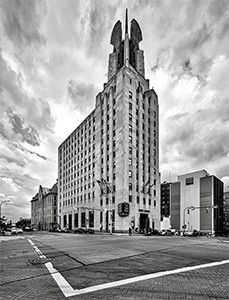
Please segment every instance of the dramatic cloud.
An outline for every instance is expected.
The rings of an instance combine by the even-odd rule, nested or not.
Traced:
[[[22,136],[22,140],[23,142],[25,141],[30,144],[34,146],[39,146],[39,138],[38,134],[34,128],[32,127],[24,127],[24,120],[19,117],[18,115],[10,113],[9,116],[10,123],[12,124],[14,133],[19,134]]]
[[[3,26],[5,30],[5,33],[12,42],[17,44],[22,48],[25,46],[44,42],[44,41],[39,31],[39,23],[40,23],[38,10],[40,1],[32,1],[18,0],[16,1],[1,1],[1,6],[2,14],[1,12],[2,22]]]
[[[68,94],[72,101],[73,107],[81,112],[85,114],[90,112],[94,109],[95,97],[98,92],[95,88],[93,84],[88,84],[81,82],[75,82],[74,80],[70,80],[68,83]]]
[[[109,41],[112,29],[117,20],[121,21],[124,29],[125,17],[125,9],[128,8],[130,22],[134,18],[138,21],[142,30],[143,40],[140,44],[140,49],[144,50],[146,75],[159,97],[160,113],[160,170],[163,180],[176,180],[177,175],[196,170],[203,169],[225,181],[225,186],[229,186],[229,96],[228,92],[229,72],[229,2],[225,0],[186,0],[124,0],[110,1],[94,0],[62,1],[40,0],[35,1],[19,0],[1,0],[0,5],[0,107],[0,170],[1,199],[10,199],[11,203],[4,206],[4,214],[15,221],[20,217],[30,216],[30,201],[37,192],[39,185],[50,187],[55,183],[57,176],[57,148],[63,141],[83,120],[95,108],[95,95],[103,89],[103,84],[107,82],[108,54],[114,50]]]

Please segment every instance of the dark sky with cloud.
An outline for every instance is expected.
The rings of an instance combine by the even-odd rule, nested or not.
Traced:
[[[146,76],[158,94],[160,107],[160,169],[163,180],[176,180],[178,174],[204,169],[217,176],[225,182],[225,186],[229,186],[229,95],[228,91],[229,73],[229,0],[149,0],[121,0],[113,1],[91,0],[66,1],[39,0],[35,1],[19,0],[0,0],[0,7],[0,130],[0,187],[0,199],[11,199],[11,204],[4,204],[4,214],[16,221],[19,217],[30,216],[30,200],[36,193],[40,184],[50,187],[55,183],[57,176],[57,148],[94,108],[96,94],[103,89],[103,83],[107,81],[108,54],[113,50],[109,42],[112,29],[118,19],[124,24],[126,6],[129,10],[129,20],[135,18],[139,23],[144,37],[139,47],[144,50],[146,67]]]

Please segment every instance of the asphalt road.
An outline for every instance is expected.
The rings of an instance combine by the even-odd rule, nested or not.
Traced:
[[[5,299],[90,299],[229,299],[229,240],[218,238],[196,237],[155,237],[116,235],[92,235],[60,233],[50,233],[38,232],[24,235],[19,239],[15,237],[0,237],[1,263],[0,298]]]

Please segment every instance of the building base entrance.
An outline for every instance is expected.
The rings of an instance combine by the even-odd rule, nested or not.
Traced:
[[[142,233],[147,234],[149,230],[149,218],[147,213],[140,213],[139,224],[139,233]]]

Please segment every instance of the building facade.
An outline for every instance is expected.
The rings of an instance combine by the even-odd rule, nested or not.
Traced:
[[[61,219],[61,227],[72,229],[79,227],[100,230],[127,231],[129,227],[136,228],[143,230],[148,227],[160,229],[160,201],[159,153],[158,149],[159,143],[158,98],[154,90],[149,88],[149,80],[145,79],[144,68],[144,52],[138,48],[142,38],[141,30],[136,20],[131,20],[130,34],[129,38],[127,14],[126,19],[124,39],[122,37],[122,24],[118,20],[113,29],[110,42],[113,46],[113,52],[109,55],[108,82],[104,84],[104,89],[96,97],[95,108],[87,118],[76,128],[58,148],[58,193],[59,215]]]
[[[58,187],[56,182],[50,190],[50,188],[42,187],[40,184],[38,192],[32,199],[31,202],[31,227],[40,230],[46,230],[55,229],[58,227],[57,212],[57,199]]]
[[[229,191],[225,192],[224,193],[224,198],[223,215],[223,225],[224,233],[225,235],[229,235]]]
[[[171,227],[179,230],[185,230],[189,231],[196,230],[204,233],[221,234],[223,230],[223,182],[213,175],[209,175],[205,170],[198,171],[178,176],[178,182],[175,187],[172,183],[173,189],[171,192]],[[179,223],[178,220],[178,211],[179,213]]]
[[[170,215],[170,199],[171,191],[170,193],[171,187],[171,183],[165,182],[164,181],[161,185],[161,217],[169,217]]]
[[[181,208],[181,201],[180,186],[180,182],[172,182],[174,183],[170,183],[170,212],[171,228],[176,230],[179,231],[181,227],[181,218],[180,220],[181,211],[180,206]]]

